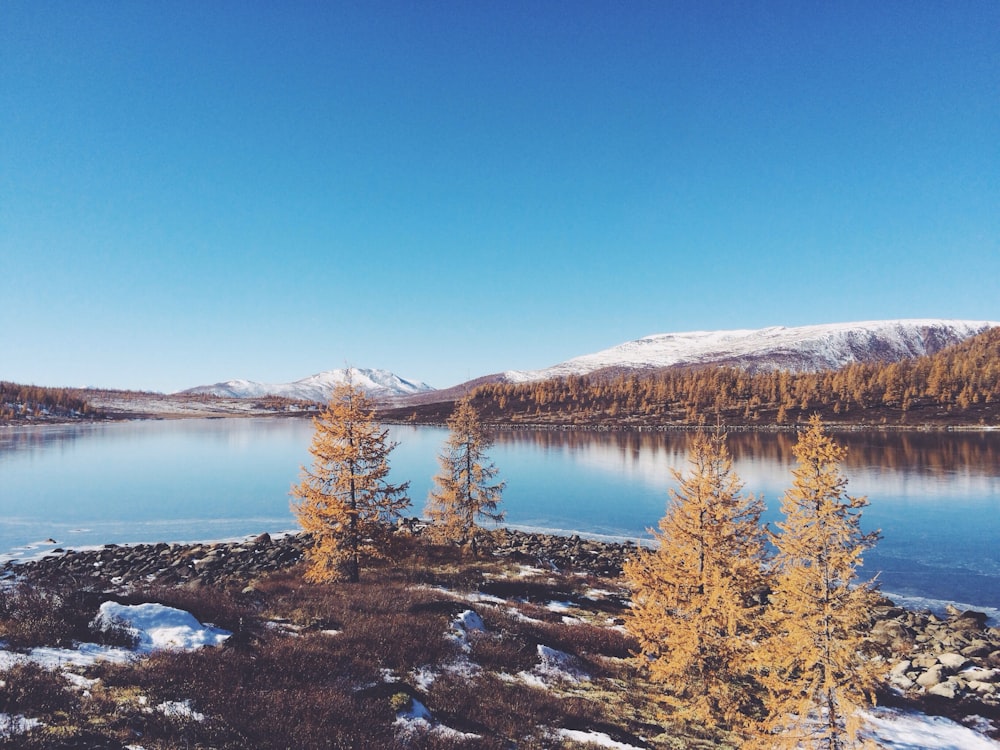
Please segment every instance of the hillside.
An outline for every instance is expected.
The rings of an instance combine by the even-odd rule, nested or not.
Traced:
[[[818,411],[827,422],[876,425],[1000,425],[1000,327],[991,329],[934,354],[884,363],[856,363],[821,372],[752,371],[731,366],[674,367],[628,374],[616,368],[537,382],[483,384],[471,392],[475,403],[485,418],[498,423],[624,427],[654,427],[719,421],[725,424],[757,426],[798,422]],[[387,419],[436,422],[450,414],[450,404],[430,404],[384,411]]]
[[[0,381],[0,424],[9,424],[100,419],[104,416],[102,410],[91,403],[83,392],[77,389],[44,387]]]
[[[890,362],[934,353],[979,333],[996,324],[984,321],[913,319],[828,324],[794,327],[779,326],[753,330],[707,331],[657,334],[621,344],[599,352],[581,356],[541,370],[504,372],[503,380],[516,383],[537,381],[614,369],[620,371],[644,371],[671,367],[728,366],[752,372],[777,371],[810,372],[836,369],[852,363]]]

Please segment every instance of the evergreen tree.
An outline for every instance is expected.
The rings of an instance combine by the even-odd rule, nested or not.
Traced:
[[[494,482],[498,472],[486,453],[493,441],[469,399],[463,399],[458,403],[454,412],[447,422],[450,433],[439,459],[441,471],[434,478],[434,486],[430,492],[426,513],[433,523],[432,535],[441,540],[462,544],[471,542],[473,554],[477,553],[475,532],[477,519],[481,518],[499,522],[503,520],[504,513],[498,510],[505,482]]]
[[[640,643],[639,665],[648,666],[651,678],[666,685],[663,701],[682,716],[707,726],[717,726],[742,734],[758,710],[751,655],[756,644],[761,613],[759,599],[764,585],[765,531],[759,520],[764,507],[761,497],[740,494],[744,485],[733,471],[724,435],[707,436],[699,431],[691,447],[689,473],[672,471],[680,490],[671,490],[665,516],[659,521],[655,550],[642,552],[625,565],[624,573],[634,593],[626,626]]]
[[[387,481],[389,471],[388,456],[396,444],[388,440],[388,432],[374,421],[374,405],[362,390],[349,383],[337,387],[324,411],[314,419],[315,430],[310,449],[314,459],[311,469],[302,468],[302,481],[292,489],[292,509],[304,531],[312,535],[313,545],[307,552],[308,569],[306,579],[319,582],[345,577],[352,582],[359,581],[361,557],[379,557],[385,554],[390,526],[411,503],[406,494],[409,482],[394,486]]]
[[[775,569],[776,575],[768,616],[771,637],[761,655],[765,673],[763,681],[768,690],[766,702],[770,719],[767,747],[842,749],[856,746],[861,725],[858,710],[872,703],[879,676],[878,663],[870,658],[871,643],[865,638],[870,625],[875,593],[872,584],[854,585],[863,552],[875,544],[879,533],[864,533],[860,527],[861,509],[867,505],[867,499],[845,495],[847,481],[840,470],[846,451],[825,434],[819,416],[814,416],[793,451],[799,463],[793,472],[793,485],[782,498],[784,521],[777,524]]]

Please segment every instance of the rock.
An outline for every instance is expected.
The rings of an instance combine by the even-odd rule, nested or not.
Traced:
[[[948,612],[955,611],[955,619],[949,624],[956,629],[968,629],[981,630],[985,629],[988,618],[987,614],[983,612],[972,610],[967,610],[959,612],[949,605]]]
[[[938,664],[925,671],[916,678],[915,682],[926,689],[941,683],[946,679],[945,666]]]
[[[890,669],[889,674],[895,676],[900,676],[904,675],[911,670],[912,664],[911,660],[903,660],[898,662]]]
[[[960,651],[962,656],[972,659],[988,656],[991,652],[993,647],[989,642],[981,639],[975,639],[967,646]]]
[[[937,661],[952,672],[956,672],[968,664],[968,659],[960,654],[952,652],[948,652],[937,655]]]
[[[951,700],[955,698],[957,694],[956,684],[950,682],[943,682],[931,686],[927,688],[927,694]]]
[[[878,643],[889,646],[900,646],[913,640],[913,634],[907,627],[897,620],[892,619],[877,621],[871,632],[871,638]]]

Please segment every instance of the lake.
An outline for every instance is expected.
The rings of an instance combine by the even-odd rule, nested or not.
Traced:
[[[83,425],[0,428],[0,559],[28,557],[53,548],[114,543],[223,539],[295,528],[287,492],[308,460],[312,423],[297,419],[208,419]],[[884,592],[908,604],[950,600],[992,611],[1000,610],[1000,432],[854,432],[834,436],[849,449],[845,470],[849,494],[869,496],[863,526],[882,530],[883,540],[865,558],[865,576],[878,573]],[[491,455],[507,485],[503,502],[509,525],[561,533],[578,532],[600,538],[638,539],[663,516],[672,469],[685,469],[689,433],[500,432]],[[728,438],[735,469],[751,492],[764,494],[769,522],[778,518],[781,493],[790,485],[794,436],[784,433],[735,433]],[[390,429],[399,446],[391,455],[394,481],[410,480],[415,516],[422,511],[446,431],[440,428],[398,426]]]

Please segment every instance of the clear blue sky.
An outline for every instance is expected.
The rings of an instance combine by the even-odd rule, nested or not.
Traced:
[[[94,385],[170,391],[235,377],[284,382],[345,365],[380,367],[441,387],[503,369],[541,367],[651,333],[912,317],[1000,319],[1000,2],[513,2],[4,2],[0,6],[0,379],[49,385]]]

